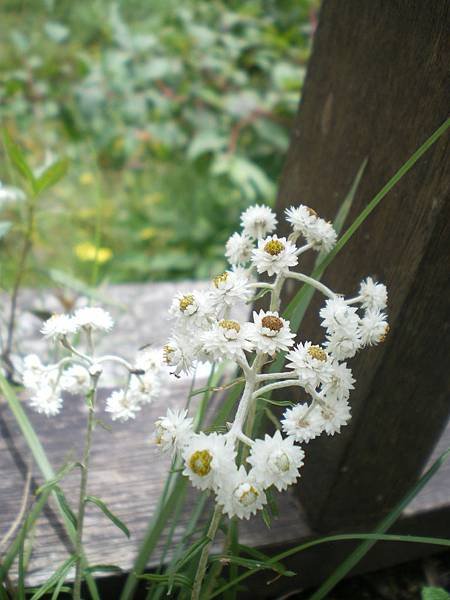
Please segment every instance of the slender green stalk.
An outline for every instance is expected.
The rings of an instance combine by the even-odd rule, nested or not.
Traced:
[[[10,357],[13,345],[17,310],[17,305],[19,293],[25,272],[28,260],[32,247],[33,233],[35,225],[35,198],[33,197],[27,202],[26,219],[26,225],[23,243],[21,251],[11,294],[8,322],[5,346],[2,353],[2,358],[10,380],[13,375],[14,369]]]
[[[207,534],[209,541],[203,548],[199,561],[191,595],[191,600],[199,600],[203,581],[206,571],[210,548],[214,540],[222,518],[222,508],[220,505],[216,505]]]
[[[75,540],[76,566],[76,571],[73,592],[73,600],[81,600],[81,590],[83,559],[83,549],[82,542],[86,500],[90,456],[92,441],[92,437],[95,419],[95,408],[96,381],[88,394],[88,415],[83,458],[81,465],[81,476],[76,536]]]

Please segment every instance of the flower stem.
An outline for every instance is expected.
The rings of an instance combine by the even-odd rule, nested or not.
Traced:
[[[215,538],[222,516],[222,508],[220,505],[216,505],[206,536],[210,541],[203,547],[200,557],[195,577],[191,596],[191,600],[199,600],[201,592],[202,585],[206,572],[210,548]]]
[[[81,594],[82,573],[83,559],[83,552],[82,541],[85,510],[85,504],[87,488],[90,455],[94,422],[96,387],[97,381],[95,380],[87,395],[88,414],[84,448],[81,466],[81,476],[79,500],[76,537],[75,542],[75,552],[77,557],[75,578],[73,590],[73,600],[81,600]]]

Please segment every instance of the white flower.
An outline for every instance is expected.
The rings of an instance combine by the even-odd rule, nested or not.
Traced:
[[[245,234],[255,239],[259,239],[271,232],[275,229],[277,222],[276,215],[268,206],[260,205],[255,205],[248,208],[241,216],[241,223]]]
[[[264,440],[255,440],[251,450],[251,454],[246,461],[252,465],[252,475],[262,488],[267,488],[273,485],[280,491],[286,489],[289,485],[294,483],[299,476],[299,470],[303,463],[304,453],[302,449],[294,445],[294,441],[292,437],[283,439],[279,431],[276,431],[273,437],[266,434]]]
[[[158,348],[159,349],[151,348],[144,348],[137,353],[134,363],[135,370],[150,371],[154,373],[160,373],[163,367],[164,361],[163,350]]]
[[[263,488],[255,481],[251,471],[248,475],[243,465],[238,469],[235,467],[229,470],[217,491],[217,503],[223,506],[223,512],[227,514],[231,518],[235,516],[241,519],[248,519],[266,504],[267,500]]]
[[[201,335],[202,349],[211,359],[220,361],[225,359],[236,360],[242,359],[244,355],[244,351],[250,351],[254,348],[252,344],[247,338],[249,324],[241,325],[235,320],[224,319],[214,324],[211,329],[205,332]]]
[[[75,321],[78,326],[94,330],[104,331],[106,332],[112,329],[114,323],[110,314],[101,307],[84,307],[75,311],[74,318]]]
[[[258,273],[262,273],[267,272],[269,276],[287,271],[298,263],[298,258],[296,254],[296,246],[285,238],[278,238],[277,234],[258,241],[258,247],[252,251],[252,262],[256,267]]]
[[[330,355],[335,359],[340,360],[344,360],[348,358],[352,358],[361,347],[361,332],[359,328],[353,331],[349,330],[339,329],[327,336],[327,340],[325,344]]]
[[[189,477],[193,486],[203,490],[208,489],[215,489],[221,480],[227,473],[231,469],[235,468],[235,457],[236,453],[232,444],[226,442],[226,438],[214,432],[207,435],[203,433],[195,434],[188,440],[183,450],[183,457],[185,466],[183,474]]]
[[[61,388],[72,394],[80,394],[85,393],[89,390],[90,384],[90,375],[86,368],[80,365],[73,365],[64,372],[60,379]]]
[[[273,355],[278,351],[286,351],[289,347],[293,345],[293,340],[295,336],[290,330],[290,323],[279,316],[278,312],[266,311],[260,310],[260,313],[253,312],[253,323],[248,324],[247,339],[252,342],[257,351]]]
[[[329,435],[333,435],[340,432],[341,427],[347,425],[351,417],[350,407],[347,401],[343,400],[320,406],[320,410],[323,418],[323,430]]]
[[[287,368],[294,369],[297,376],[301,384],[306,387],[309,386],[315,389],[320,385],[330,380],[332,373],[331,361],[327,353],[319,346],[310,344],[312,342],[308,342],[299,344],[287,354],[286,359],[292,362],[287,364]]]
[[[361,347],[361,333],[359,327],[359,318],[356,308],[348,305],[342,297],[337,297],[327,300],[325,306],[319,311],[322,318],[322,326],[326,326],[328,334],[325,346],[334,359],[341,360],[353,357],[358,349]]]
[[[189,438],[193,433],[193,419],[187,416],[187,410],[173,410],[169,408],[165,417],[160,417],[155,423],[155,433],[156,443],[162,451],[170,450],[174,452],[181,449],[187,442]]]
[[[250,300],[253,295],[253,292],[247,277],[244,276],[242,270],[240,269],[236,271],[227,271],[213,279],[213,284],[209,295],[211,307],[221,310],[232,307],[237,302],[246,302]]]
[[[67,335],[75,333],[78,328],[77,322],[70,316],[63,314],[55,314],[47,320],[44,323],[41,329],[41,333],[47,338],[59,339]]]
[[[389,331],[389,326],[387,322],[387,315],[377,310],[367,310],[360,322],[361,339],[363,346],[372,346],[384,341]]]
[[[34,354],[29,354],[24,359],[24,368],[22,376],[22,379],[25,387],[32,389],[38,388],[42,378],[45,371],[45,367],[41,362],[38,356]]]
[[[211,305],[209,295],[199,291],[194,291],[186,294],[180,293],[176,294],[169,310],[170,316],[177,320],[177,325],[186,330],[194,328],[206,329],[213,315],[213,311]]]
[[[306,403],[302,404],[298,404],[291,408],[286,410],[281,421],[283,430],[288,436],[292,436],[295,441],[306,443],[320,435],[324,427],[324,421],[321,410],[318,405],[310,406]]]
[[[345,303],[344,297],[336,296],[335,298],[327,299],[325,305],[320,311],[320,315],[322,319],[322,326],[327,328],[330,333],[337,331],[353,334],[358,327],[359,323],[359,318],[357,313],[357,309]]]
[[[57,415],[60,412],[63,402],[58,389],[54,389],[52,386],[46,385],[42,385],[35,393],[33,397],[31,397],[29,402],[31,407],[39,413],[44,414],[48,417]]]
[[[350,394],[350,390],[354,389],[355,380],[352,376],[352,371],[347,367],[346,363],[340,363],[335,360],[331,364],[332,368],[332,372],[331,376],[323,386],[323,389],[325,400],[348,400]]]
[[[305,229],[304,234],[306,240],[315,250],[320,251],[328,252],[333,248],[336,243],[337,238],[337,234],[332,225],[332,224],[318,217],[313,223],[313,224]]]
[[[298,207],[290,207],[285,210],[286,220],[291,224],[294,231],[302,233],[303,235],[313,226],[317,219],[317,214],[312,209],[308,207],[303,205],[299,205]]]
[[[134,399],[132,394],[128,394],[123,390],[117,390],[112,392],[111,396],[106,401],[106,412],[111,413],[111,417],[113,421],[118,420],[124,422],[130,419],[134,419],[140,408],[139,404]]]
[[[226,250],[225,254],[231,265],[242,265],[247,263],[251,259],[252,251],[254,247],[252,240],[245,233],[241,234],[235,232],[228,240],[226,244]]]
[[[170,338],[163,349],[164,362],[169,366],[175,368],[173,374],[177,376],[181,373],[189,374],[195,365],[196,363],[196,346],[187,336],[177,335]]]
[[[127,393],[137,405],[148,404],[159,395],[161,387],[161,380],[158,374],[151,371],[147,371],[142,375],[131,377],[130,384]]]
[[[361,306],[366,309],[382,311],[387,305],[387,289],[385,285],[374,281],[371,277],[368,277],[362,281],[359,290],[359,294],[362,298]]]

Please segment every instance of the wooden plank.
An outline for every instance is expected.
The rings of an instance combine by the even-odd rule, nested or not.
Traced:
[[[449,137],[447,133],[416,165],[369,218],[328,270],[323,281],[334,290],[347,294],[355,293],[363,276],[373,275],[388,285],[391,333],[386,344],[362,352],[351,362],[358,385],[351,397],[353,420],[340,436],[315,440],[308,445],[303,485],[299,487],[299,496],[313,526],[323,531],[368,526],[385,514],[407,490],[420,472],[448,419],[450,388],[449,353],[450,331],[448,325],[450,289],[448,280],[450,217],[448,159]],[[278,196],[279,217],[287,205],[303,203],[312,206],[321,216],[332,220],[347,193],[364,158],[368,156],[368,164],[348,219],[349,224],[405,161],[448,116],[449,82],[447,33],[450,23],[450,4],[437,1],[364,2],[324,0],[309,69]],[[299,337],[321,342],[324,337],[316,314],[323,300],[316,298],[305,318]],[[306,272],[312,264],[304,259]],[[295,292],[292,286],[287,299]]]

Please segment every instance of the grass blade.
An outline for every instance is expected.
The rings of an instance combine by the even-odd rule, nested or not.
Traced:
[[[406,535],[384,534],[386,530],[391,527],[411,501],[430,480],[450,456],[450,447],[433,464],[391,512],[379,525],[373,533],[343,534],[329,536],[309,541],[274,556],[266,564],[280,561],[315,546],[330,542],[356,540],[365,540],[362,544],[343,561],[336,570],[313,595],[309,600],[322,600],[328,593],[363,557],[377,541],[407,542],[429,544],[450,547],[450,539],[430,537]],[[265,568],[248,571],[235,578],[217,590],[210,596],[209,600],[220,595],[225,591],[239,583],[253,574]]]
[[[76,556],[71,556],[52,574],[45,584],[41,586],[37,592],[31,597],[31,600],[38,600],[41,598],[62,581],[61,585],[63,584],[69,570],[74,566],[76,562]]]
[[[450,448],[448,448],[433,464],[419,480],[416,484],[397,505],[379,524],[375,530],[375,534],[382,534],[387,531],[400,516],[403,511],[413,499],[435,474],[444,463],[450,456]],[[312,596],[310,600],[320,600],[325,597],[332,588],[359,562],[375,543],[375,540],[366,540],[355,549],[339,566]],[[450,546],[450,542],[448,539],[446,545]]]

